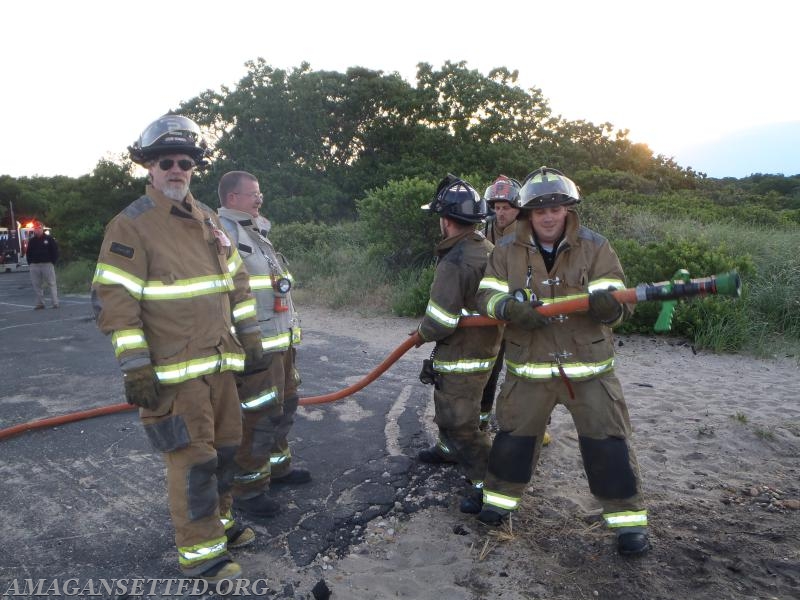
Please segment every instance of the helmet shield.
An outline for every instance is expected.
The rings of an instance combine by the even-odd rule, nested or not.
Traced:
[[[199,166],[203,166],[207,163],[203,160],[207,154],[207,149],[205,141],[201,139],[201,131],[195,122],[181,115],[165,115],[152,123],[146,128],[139,138],[129,149],[133,161],[141,164],[165,154],[186,154],[192,157]]]
[[[500,175],[486,190],[484,194],[484,198],[490,207],[497,201],[503,201],[507,202],[514,207],[517,207],[520,188],[520,183],[515,179]]]
[[[487,203],[472,186],[455,176],[449,174],[438,184],[434,199],[429,203],[420,208],[450,219],[469,224],[482,222],[485,218],[487,213]]]
[[[525,210],[555,206],[570,206],[580,202],[580,197],[578,189],[574,182],[555,169],[543,167],[527,176],[521,188],[518,203],[518,208]]]

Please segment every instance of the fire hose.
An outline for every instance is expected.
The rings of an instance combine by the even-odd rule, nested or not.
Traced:
[[[672,314],[678,299],[710,295],[718,295],[738,297],[741,293],[741,279],[735,271],[703,278],[689,279],[687,270],[679,270],[671,281],[649,284],[640,284],[635,287],[613,291],[612,295],[621,303],[634,304],[645,301],[662,301],[662,309],[655,327],[656,331],[667,331],[670,327]],[[369,373],[359,381],[339,391],[319,396],[300,398],[299,405],[312,405],[332,402],[353,394],[373,382],[410,349],[423,343],[418,333],[414,332]],[[137,409],[128,403],[121,403],[28,422],[0,430],[0,440],[9,438],[24,432],[56,426],[77,421]],[[546,317],[587,311],[589,304],[587,296],[537,306],[536,310]],[[483,316],[465,316],[460,319],[458,327],[494,326],[506,322]]]

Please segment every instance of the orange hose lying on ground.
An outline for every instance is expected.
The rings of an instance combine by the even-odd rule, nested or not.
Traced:
[[[136,409],[136,407],[126,403],[112,405],[28,422],[0,430],[0,440],[12,437],[23,432],[57,426],[77,421]],[[420,340],[416,331],[365,377],[358,382],[339,391],[319,396],[304,398],[299,399],[299,405],[309,405],[326,403],[341,399],[362,389],[379,377],[404,354]]]

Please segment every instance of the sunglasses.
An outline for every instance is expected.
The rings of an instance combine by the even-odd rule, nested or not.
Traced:
[[[195,167],[195,162],[189,159],[181,159],[176,161],[173,159],[163,159],[158,162],[159,168],[164,171],[169,171],[176,163],[180,169],[184,171],[188,171]]]

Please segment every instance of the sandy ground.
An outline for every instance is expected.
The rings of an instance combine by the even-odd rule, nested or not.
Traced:
[[[616,554],[613,537],[602,527],[582,469],[575,430],[564,407],[556,408],[550,429],[555,441],[545,449],[520,511],[511,518],[510,528],[490,529],[458,511],[454,498],[410,515],[386,516],[370,523],[362,542],[326,566],[325,579],[335,598],[366,599],[400,598],[439,599],[619,598],[800,598],[800,372],[796,358],[765,360],[697,351],[679,340],[660,337],[624,336],[617,338],[618,370],[630,411],[649,513],[652,551],[643,558],[622,558]],[[391,350],[417,321],[406,319],[349,317],[318,308],[304,309],[304,320]],[[429,467],[431,484],[442,478],[455,487],[461,484],[455,469]]]

